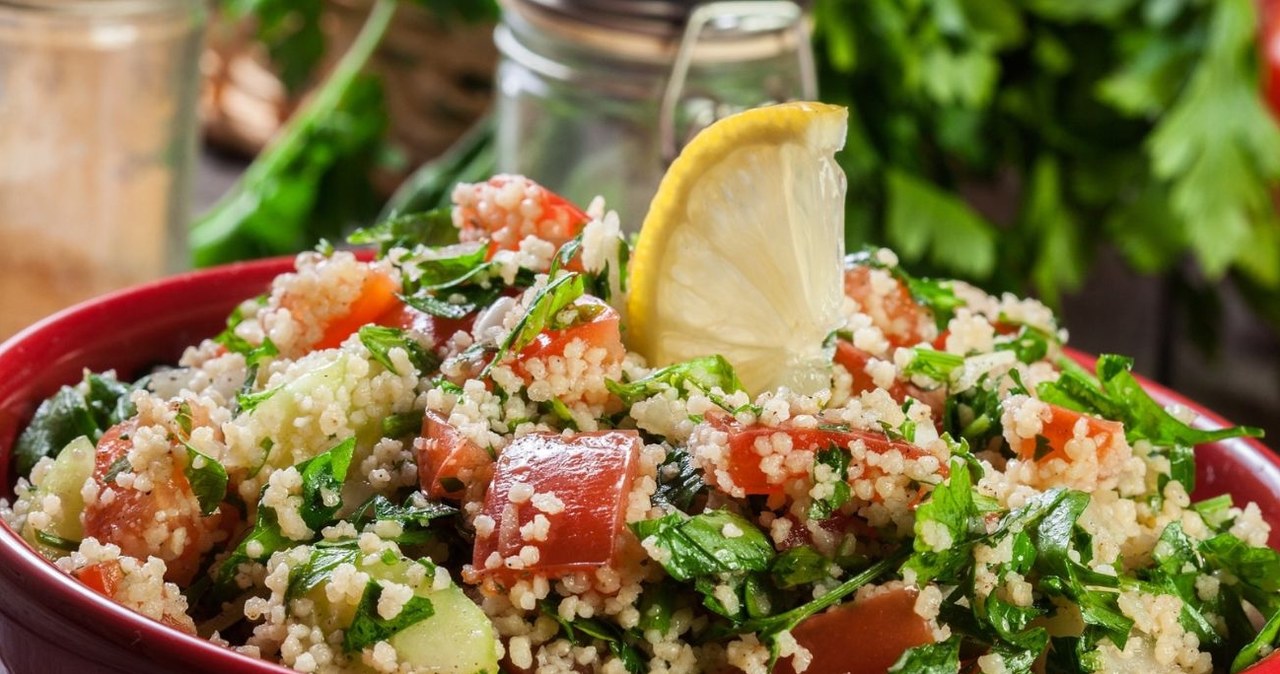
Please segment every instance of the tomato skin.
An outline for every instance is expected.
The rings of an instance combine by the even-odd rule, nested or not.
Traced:
[[[850,342],[843,340],[837,340],[834,361],[846,369],[853,378],[852,393],[855,395],[878,388],[873,379],[866,371],[866,367],[872,357],[870,353],[857,348]],[[887,390],[891,397],[900,402],[904,400],[907,394],[907,390],[903,382],[895,379],[893,385]]]
[[[203,516],[181,465],[175,461],[169,480],[155,483],[149,492],[120,487],[114,483],[108,485],[105,480],[116,461],[126,456],[133,446],[130,436],[137,427],[136,421],[130,420],[109,428],[97,444],[93,477],[99,488],[100,498],[87,504],[82,517],[85,535],[120,546],[122,554],[144,560],[149,556],[160,556],[166,563],[166,579],[182,585],[188,584],[198,571],[202,555],[211,545],[211,533],[221,525],[222,514],[219,510],[207,517]],[[157,552],[147,540],[146,533],[162,511],[171,530],[183,529],[186,533],[186,541],[180,553],[174,554],[165,546],[164,552]],[[106,488],[112,489],[115,496],[108,501],[100,496]]]
[[[378,271],[371,271],[364,281],[360,294],[349,308],[347,313],[330,321],[323,335],[313,348],[318,349],[336,348],[348,337],[364,326],[371,323],[395,307],[401,301],[395,296],[400,287],[392,278]]]
[[[494,461],[488,451],[465,438],[441,414],[428,410],[425,415],[422,431],[422,439],[418,445],[418,466],[421,489],[431,498],[468,499],[477,498],[482,494],[492,478]]]
[[[914,300],[905,284],[891,276],[892,287],[888,293],[880,294],[873,288],[871,267],[856,265],[845,269],[844,284],[845,295],[856,301],[871,318],[874,325],[880,329],[891,347],[904,347],[932,341],[931,329],[932,317],[929,311]]]
[[[1043,423],[1043,428],[1040,434],[1046,440],[1050,450],[1037,458],[1037,443],[1035,439],[1022,439],[1015,451],[1021,459],[1039,462],[1046,462],[1055,458],[1070,462],[1071,458],[1066,451],[1066,445],[1074,436],[1074,427],[1083,418],[1087,426],[1086,435],[1097,440],[1099,460],[1103,460],[1116,444],[1125,442],[1123,423],[1098,418],[1046,402],[1051,417]]]
[[[97,592],[109,598],[114,598],[119,585],[125,575],[118,560],[109,560],[87,566],[74,572],[74,576],[82,583]]]
[[[372,322],[382,326],[415,331],[429,336],[433,344],[439,345],[444,343],[459,331],[470,332],[476,319],[475,312],[458,319],[443,318],[420,311],[398,300],[396,303]]]
[[[915,613],[914,606],[918,593],[914,588],[904,587],[886,591],[855,603],[848,603],[804,620],[791,633],[799,644],[810,651],[813,659],[804,674],[884,674],[908,648],[933,643],[933,633],[927,621]],[[775,669],[776,674],[794,674],[793,662],[789,658],[779,661]]]
[[[754,426],[744,427],[732,421],[718,423],[729,435],[729,456],[728,473],[734,485],[750,495],[772,495],[784,493],[784,486],[787,481],[808,476],[808,470],[792,470],[780,481],[771,481],[760,466],[761,456],[755,449],[756,441],[780,432],[789,435],[794,451],[816,452],[834,445],[845,448],[855,440],[862,440],[869,452],[882,454],[896,448],[906,457],[920,457],[925,453],[923,449],[902,441],[890,440],[885,434],[859,430],[838,430],[834,429]],[[862,475],[872,477],[878,475],[878,469],[868,465]],[[707,479],[715,482],[715,473],[708,473]]]
[[[503,250],[518,250],[520,242],[528,235],[534,235],[559,247],[574,238],[590,219],[578,206],[524,176],[502,174],[494,176],[482,183],[459,185],[454,192],[454,221],[460,228],[460,239],[465,242],[488,240],[487,258],[491,260],[497,252]],[[503,198],[498,195],[514,184],[524,193],[515,205],[503,205]]]
[[[548,329],[537,335],[530,344],[524,347],[516,357],[516,371],[527,378],[523,363],[533,358],[545,359],[552,356],[563,356],[567,346],[576,339],[581,339],[588,348],[603,347],[607,352],[605,363],[620,363],[626,353],[621,341],[620,316],[616,310],[602,300],[585,294],[574,303],[580,310],[593,313],[589,319],[561,329]]]
[[[508,582],[527,573],[556,577],[580,571],[588,571],[612,564],[625,527],[624,518],[631,484],[634,480],[642,442],[636,430],[617,430],[577,434],[567,439],[558,434],[536,433],[517,438],[499,455],[492,482],[484,500],[483,514],[495,520],[494,532],[487,536],[477,535],[472,563],[476,572]],[[561,513],[542,513],[531,499],[520,503],[511,503],[512,488],[521,483],[531,486],[535,495],[553,493],[564,504]],[[486,562],[495,551],[504,559],[518,555],[527,544],[539,549],[539,561],[522,569],[486,568]],[[533,521],[538,514],[543,514],[550,524],[545,541],[524,540],[519,528]]]

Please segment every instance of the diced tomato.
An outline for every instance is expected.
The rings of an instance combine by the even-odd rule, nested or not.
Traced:
[[[844,448],[857,439],[865,444],[867,451],[882,454],[896,448],[907,458],[918,458],[924,454],[924,450],[908,443],[890,439],[882,433],[858,430],[838,430],[834,429],[754,426],[744,427],[732,421],[719,421],[728,434],[729,454],[727,470],[734,485],[749,494],[764,495],[783,494],[786,481],[807,476],[809,469],[788,469],[785,463],[782,468],[786,472],[782,479],[771,479],[761,467],[762,456],[755,447],[758,440],[766,441],[776,433],[785,433],[791,440],[793,450],[814,453],[834,445]],[[863,475],[873,477],[878,474],[876,467],[867,466]],[[714,483],[714,472],[707,476]]]
[[[489,452],[464,437],[438,413],[427,410],[422,430],[423,441],[419,444],[418,457],[418,466],[421,489],[431,498],[459,498],[478,499],[484,492],[493,474],[493,459]]]
[[[916,589],[905,587],[885,591],[858,602],[844,604],[830,611],[809,617],[791,631],[798,644],[809,650],[813,659],[804,674],[884,674],[907,649],[934,642],[933,633],[927,621],[915,612]],[[789,657],[778,662],[775,671],[779,674],[794,674],[795,670]]]
[[[867,352],[857,348],[847,341],[838,339],[834,360],[848,371],[853,378],[852,391],[854,395],[873,390],[877,387],[872,377],[866,371],[866,367],[872,356]],[[900,402],[904,400],[907,394],[906,388],[902,382],[895,380],[893,384],[888,390],[891,397]]]
[[[381,316],[394,308],[400,301],[396,295],[399,289],[394,280],[381,272],[371,272],[366,279],[359,295],[349,308],[347,313],[330,321],[322,337],[314,348],[319,349],[336,348],[348,337],[364,326],[374,322]]]
[[[483,183],[459,186],[455,191],[455,222],[460,224],[460,238],[464,241],[489,240],[488,257],[492,258],[498,250],[518,250],[520,242],[530,234],[554,244],[558,248],[575,237],[590,219],[583,211],[567,200],[524,176],[498,175]],[[522,193],[514,205],[504,206],[503,192],[510,189],[518,190]]]
[[[212,546],[212,533],[220,526],[221,511],[204,518],[181,464],[175,460],[169,479],[153,482],[149,491],[121,487],[114,482],[107,484],[106,479],[118,461],[125,458],[134,444],[130,437],[138,425],[132,419],[108,429],[97,445],[93,477],[99,488],[99,498],[87,504],[83,514],[84,533],[104,543],[111,543],[120,547],[122,554],[139,559],[156,556],[164,560],[167,566],[166,579],[184,585],[192,580],[199,569],[202,554]],[[165,526],[170,532],[163,545],[155,543],[152,530],[162,512]],[[169,543],[178,540],[180,534],[181,538],[180,550],[175,552]],[[109,499],[100,495],[108,488],[114,493]]]
[[[582,340],[588,348],[603,347],[607,352],[605,364],[621,362],[626,352],[622,344],[620,328],[620,315],[610,305],[593,296],[583,295],[574,304],[583,320],[564,328],[547,330],[537,335],[531,343],[521,350],[516,359],[516,372],[527,376],[522,364],[532,358],[544,358],[563,355],[567,346],[576,339]]]
[[[509,581],[527,572],[554,577],[611,565],[622,538],[619,533],[625,531],[624,516],[642,442],[635,430],[580,433],[568,439],[558,434],[531,434],[515,439],[499,456],[492,482],[484,500],[483,512],[497,524],[489,536],[476,536],[473,564],[477,573]],[[526,545],[539,551],[535,564],[488,568],[486,562],[495,552],[504,560],[519,555]],[[534,521],[540,513],[549,523],[544,540],[526,539],[520,528]],[[546,513],[536,505],[551,494],[563,504],[563,509]],[[511,494],[518,484],[523,491],[532,488],[533,498],[514,503]]]
[[[913,346],[929,339],[932,320],[931,313],[914,300],[905,284],[895,278],[890,277],[891,288],[883,294],[873,287],[872,278],[873,270],[867,266],[855,265],[845,270],[844,284],[845,294],[856,301],[871,318],[874,325],[880,329],[889,343],[894,347]]]
[[[109,560],[87,566],[75,572],[75,577],[88,587],[109,598],[114,598],[118,587],[124,576],[123,570],[119,562],[115,560]]]
[[[1087,427],[1086,435],[1097,442],[1099,461],[1104,461],[1109,453],[1116,444],[1124,442],[1124,431],[1122,423],[1098,418],[1055,405],[1046,403],[1050,411],[1050,417],[1044,423],[1040,435],[1045,440],[1023,439],[1015,450],[1023,460],[1047,461],[1056,458],[1072,461],[1066,450],[1066,444],[1074,438],[1076,425],[1083,419]]]
[[[459,331],[470,332],[477,314],[470,314],[458,319],[443,318],[420,311],[397,300],[393,306],[373,321],[377,325],[415,331],[428,335],[434,344],[442,344]]]

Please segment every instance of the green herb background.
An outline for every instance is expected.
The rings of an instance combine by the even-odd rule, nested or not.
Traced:
[[[1034,292],[1052,304],[1081,286],[1100,252],[1111,248],[1140,275],[1175,275],[1179,283],[1212,297],[1217,281],[1230,277],[1260,316],[1280,328],[1280,228],[1271,191],[1280,176],[1280,133],[1260,94],[1258,21],[1253,0],[816,0],[812,3],[822,99],[851,107],[850,136],[839,158],[849,177],[848,234],[850,246],[887,243],[914,269],[972,280],[989,289]],[[374,220],[382,202],[368,186],[368,171],[386,156],[382,93],[375,78],[355,75],[369,54],[348,64],[347,78],[332,76],[226,199],[196,223],[191,240],[197,265],[296,251]],[[253,14],[285,82],[295,87],[314,80],[324,42],[318,23],[324,0],[224,0],[223,9],[233,15]],[[492,167],[492,136],[482,128],[460,143],[466,146],[421,169],[392,202],[426,208],[439,205],[455,178],[476,179]],[[449,22],[494,20],[498,8],[489,0],[415,0]],[[382,37],[384,27],[366,31],[366,53]]]

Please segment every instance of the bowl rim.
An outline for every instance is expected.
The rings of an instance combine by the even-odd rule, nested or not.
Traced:
[[[154,656],[164,659],[177,658],[189,662],[202,661],[221,670],[244,671],[279,674],[294,671],[274,662],[256,658],[160,623],[117,603],[82,584],[35,551],[7,522],[0,521],[0,563],[9,571],[25,572],[28,583],[44,603],[50,604],[60,617],[103,637],[131,634],[135,649],[141,646],[154,649]],[[239,275],[262,276],[264,287],[274,276],[291,270],[295,256],[282,256],[225,265],[187,272],[115,291],[68,307],[20,331],[0,344],[0,359],[22,355],[33,339],[40,339],[85,313],[107,311],[123,303],[133,303],[150,296],[177,293],[188,286],[210,284]],[[1159,384],[1137,376],[1144,389],[1165,403],[1179,404],[1197,413],[1196,427],[1219,428],[1231,425],[1222,416]],[[1250,459],[1264,461],[1280,472],[1280,458],[1255,438],[1237,438],[1227,442],[1244,449]],[[1084,367],[1092,369],[1097,357],[1067,347],[1065,354]],[[360,251],[360,257],[367,259],[373,254],[369,251]],[[1261,663],[1246,671],[1260,672]]]

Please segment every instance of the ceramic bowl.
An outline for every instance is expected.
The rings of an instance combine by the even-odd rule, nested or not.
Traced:
[[[123,379],[131,379],[157,364],[175,362],[184,347],[219,332],[234,304],[263,292],[272,277],[291,268],[292,259],[279,258],[232,265],[181,275],[108,295],[70,308],[31,327],[0,345],[0,492],[12,497],[11,445],[39,402],[63,385],[80,381],[83,370],[115,369]],[[68,577],[38,555],[7,526],[0,524],[0,659],[12,674],[63,672],[242,672],[277,673],[288,671],[169,628],[115,604]],[[1280,461],[1260,443],[1245,438],[1201,446],[1198,450],[1196,499],[1231,492],[1238,502],[1255,501],[1274,528],[1269,544],[1280,548],[1280,544]],[[1199,423],[1210,428],[1224,425],[1226,421],[1163,387],[1142,381],[1159,403],[1180,403],[1201,414]],[[1280,674],[1280,659],[1257,665],[1250,674]],[[1072,355],[1090,367],[1091,359],[1081,354]]]

